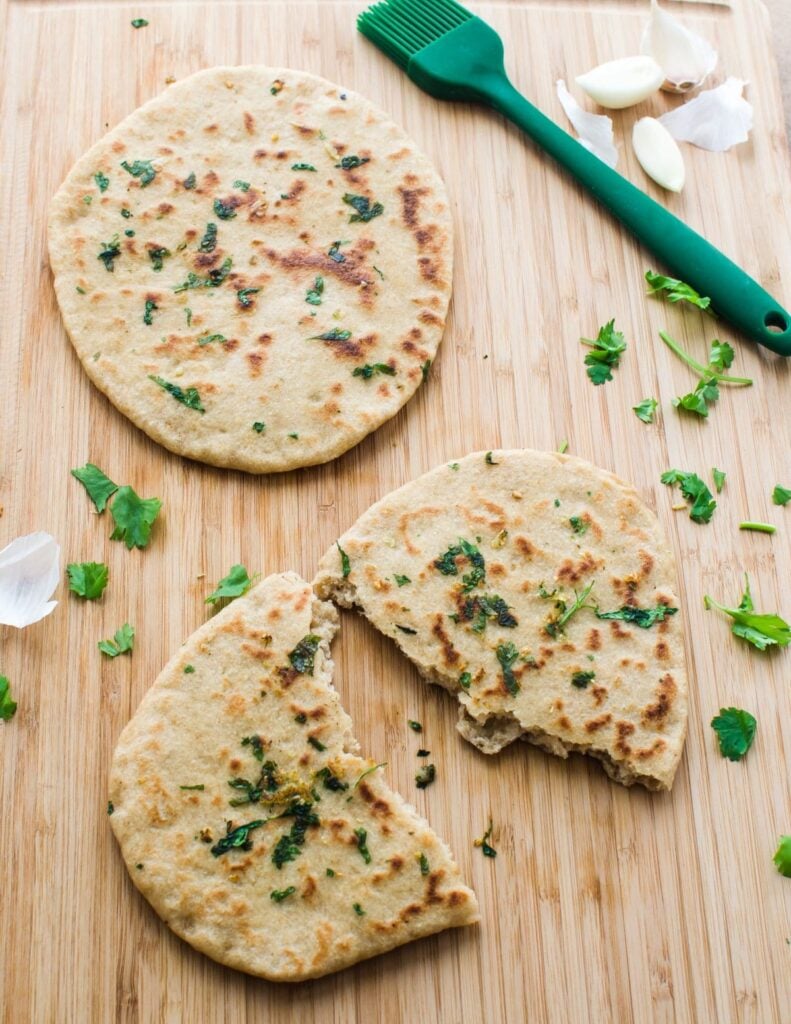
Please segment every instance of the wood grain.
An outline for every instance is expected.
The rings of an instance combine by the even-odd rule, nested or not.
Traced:
[[[515,131],[487,112],[442,104],[425,96],[353,30],[357,3],[17,3],[0,8],[5,27],[0,192],[5,255],[0,283],[0,544],[36,528],[54,533],[67,561],[106,560],[112,581],[101,603],[83,604],[60,588],[57,612],[26,631],[0,629],[0,670],[12,680],[20,712],[0,730],[0,1017],[6,1022],[347,1021],[619,1021],[791,1021],[791,887],[770,862],[780,832],[791,832],[789,652],[763,656],[732,638],[725,621],[703,610],[702,593],[735,601],[746,569],[761,609],[791,612],[791,511],[770,505],[773,484],[791,485],[790,365],[731,336],[726,325],[646,299],[641,276],[651,259]],[[347,614],[336,648],[338,687],[366,752],[389,763],[388,776],[448,839],[483,906],[482,926],[426,940],[319,982],[281,988],[220,968],[175,938],[132,888],[106,823],[106,776],[115,739],[171,651],[208,616],[203,597],[234,561],[264,572],[293,568],[310,577],[323,550],[377,497],[442,461],[475,449],[522,445],[554,449],[565,438],[575,452],[634,482],[664,521],[680,563],[692,687],[689,744],[671,796],[621,789],[581,757],[564,763],[522,744],[487,759],[457,737],[453,701],[421,684],[408,664],[363,621]],[[222,61],[305,67],[361,91],[392,113],[435,160],[448,184],[458,234],[453,316],[429,382],[399,416],[342,459],[322,468],[260,480],[183,461],[146,440],[89,384],[66,338],[55,303],[45,249],[47,202],[73,161],[108,127],[177,77]],[[751,142],[723,156],[685,148],[689,185],[681,197],[658,195],[624,145],[620,168],[745,265],[787,306],[791,305],[791,177],[766,19],[757,2],[743,0],[732,9],[696,7],[685,15],[721,49],[721,71],[748,78],[757,120]],[[505,36],[514,81],[560,121],[553,82],[637,49],[644,13],[641,3],[533,2],[476,6]],[[669,403],[695,381],[657,340],[664,326],[701,357],[714,331],[737,346],[737,369],[756,379],[754,388],[725,392],[707,423],[679,416]],[[164,506],[151,546],[140,553],[108,540],[109,517],[98,518],[68,469],[89,459]],[[714,465],[729,475],[710,526],[694,525],[658,477],[670,465],[707,475]],[[631,344],[613,383],[594,389],[584,375],[579,338],[613,316]],[[759,739],[743,764],[721,759],[708,720],[731,703],[758,715]],[[133,657],[104,660],[95,646],[126,620],[137,626]],[[440,773],[435,786],[417,793],[413,780],[418,742],[430,748]],[[472,844],[492,813],[499,858],[487,861]],[[630,407],[651,394],[662,400],[657,424],[639,424]],[[778,523],[775,537],[739,533],[736,524],[748,516]],[[618,137],[636,114],[656,112],[671,101],[659,96],[615,119]],[[405,725],[408,717],[425,723],[420,741]],[[129,19],[144,15],[151,25],[134,32]]]

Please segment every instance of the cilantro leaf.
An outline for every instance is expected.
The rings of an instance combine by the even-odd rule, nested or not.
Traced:
[[[103,262],[105,269],[109,272],[114,272],[114,262],[121,254],[119,235],[116,233],[110,241],[101,243],[102,247],[96,258]]]
[[[170,257],[171,253],[167,248],[155,246],[148,248],[148,254],[154,271],[158,272],[163,269],[164,259]]]
[[[791,878],[791,835],[784,835],[780,837],[778,848],[773,857],[773,861],[777,867],[779,873],[786,877]]]
[[[591,381],[596,385],[602,384],[613,379],[611,370],[619,365],[620,357],[626,349],[623,333],[615,330],[614,325],[614,318],[601,327],[595,340],[580,338],[582,344],[590,347],[593,350],[586,354],[584,362],[588,368],[587,373]]]
[[[210,270],[206,278],[202,278],[190,270],[187,276],[187,280],[181,284],[174,287],[174,293],[179,293],[185,290],[188,290],[205,287],[217,287],[222,284],[230,272],[232,265],[232,259],[229,257],[225,259],[220,267]]]
[[[732,347],[729,343],[720,341],[716,339],[712,342],[709,360],[709,366],[713,368],[716,372],[721,372],[728,368],[732,365],[735,353]]]
[[[111,180],[101,171],[97,171],[93,177],[101,193],[105,192],[109,186]]]
[[[755,717],[747,711],[731,707],[720,709],[720,713],[711,720],[711,725],[717,735],[721,754],[732,761],[739,761],[747,753],[754,739],[757,723]]]
[[[225,220],[234,219],[237,215],[235,211],[236,202],[232,200],[226,202],[216,197],[213,204],[214,213],[221,219]]]
[[[300,640],[296,646],[288,655],[289,661],[296,672],[300,674],[313,675],[314,669],[315,654],[318,650],[320,642],[320,637],[312,634],[308,634]]]
[[[377,373],[392,376],[396,375],[396,370],[388,364],[379,363],[367,364],[355,368],[352,372],[353,377],[359,377],[365,380],[369,379]]]
[[[109,538],[124,541],[128,549],[146,547],[149,541],[151,528],[159,513],[162,504],[159,498],[141,499],[130,486],[123,486],[118,491],[110,510],[115,526]]]
[[[349,557],[345,551],[341,548],[340,543],[336,540],[336,545],[338,549],[341,561],[342,575],[344,579],[348,577],[351,571],[351,565]]]
[[[763,652],[769,646],[787,646],[791,641],[791,626],[777,614],[756,613],[751,595],[748,577],[745,573],[745,590],[738,608],[728,608],[716,602],[709,595],[704,596],[704,603],[707,611],[713,607],[727,614],[734,620],[731,629],[733,634],[745,640]]]
[[[683,495],[691,504],[689,515],[692,520],[702,524],[710,521],[717,504],[707,486],[696,474],[678,470],[672,468],[661,475],[661,482],[668,485],[679,484]]]
[[[108,499],[118,490],[118,485],[111,480],[94,464],[86,463],[85,466],[70,470],[71,474],[82,483],[99,513],[103,512],[106,507]]]
[[[213,252],[217,243],[217,225],[212,222],[207,222],[206,230],[199,244],[199,251],[206,253]]]
[[[253,305],[253,300],[251,296],[258,293],[262,289],[255,287],[248,287],[237,290],[237,300],[242,308],[247,309]]]
[[[120,166],[132,176],[139,179],[141,187],[145,187],[153,181],[157,172],[151,161],[145,160],[135,160],[131,165],[126,161],[122,161]]]
[[[689,285],[680,280],[654,273],[649,269],[644,275],[650,290],[649,294],[667,298],[670,303],[677,303],[684,300],[702,310],[710,310],[711,298],[702,296]]]
[[[243,824],[232,830],[229,822],[227,833],[209,850],[214,857],[218,857],[234,849],[240,848],[248,851],[252,846],[252,841],[248,838],[251,831],[264,825],[266,821],[259,819]]]
[[[124,653],[130,653],[133,648],[135,633],[134,628],[126,622],[114,635],[113,639],[100,641],[97,646],[102,653],[112,658]]]
[[[394,577],[393,577],[399,588],[412,582],[408,576],[399,574],[394,574]]]
[[[791,489],[785,488],[780,485],[776,485],[773,490],[772,495],[772,500],[775,505],[784,506],[791,502]]]
[[[143,18],[136,18],[131,21],[131,26],[136,29],[148,26],[149,22]]]
[[[652,423],[658,403],[656,399],[652,398],[647,398],[631,408],[643,423]]]
[[[205,603],[215,604],[219,601],[226,598],[234,598],[244,595],[254,583],[243,564],[235,564],[227,575],[218,582],[214,591],[205,599]]]
[[[596,607],[595,612],[597,618],[604,620],[618,620],[628,622],[644,629],[649,629],[657,622],[663,622],[667,616],[675,615],[679,609],[659,603],[654,608],[643,608],[626,605],[620,609],[609,612],[602,612]]]
[[[175,399],[189,408],[201,413],[205,413],[205,408],[202,403],[198,390],[194,387],[189,387],[185,389],[156,375],[148,375],[150,379],[164,390],[168,392]]]
[[[317,336],[314,336],[307,340],[321,340],[329,342],[342,341],[348,341],[351,337],[351,331],[344,329],[334,328]]]
[[[305,300],[309,304],[316,306],[321,305],[324,288],[324,280],[322,276],[315,276],[313,288],[307,290]]]
[[[370,199],[364,196],[347,193],[343,195],[343,202],[353,207],[356,212],[350,216],[349,222],[367,222],[380,215],[384,212],[384,206],[379,202],[371,203]]]
[[[67,565],[67,571],[69,582],[69,589],[76,594],[88,600],[95,600],[101,597],[104,590],[108,583],[109,573],[107,565],[103,563],[90,562],[88,563],[71,563]]]
[[[341,158],[340,162],[334,165],[337,168],[348,170],[354,169],[359,167],[370,161],[370,158],[366,157],[360,157],[356,155],[350,155]]]
[[[708,416],[708,405],[716,402],[719,397],[719,390],[715,377],[704,377],[698,383],[693,391],[683,396],[674,398],[671,402],[674,406],[694,413],[704,418]]]
[[[519,652],[515,645],[510,641],[506,643],[500,643],[496,649],[496,656],[502,670],[504,684],[508,692],[514,696],[518,693],[520,688],[519,683],[513,671],[513,666],[519,656]]]
[[[718,494],[721,493],[726,477],[725,471],[720,470],[715,467],[713,467],[711,471],[716,490]]]
[[[296,887],[292,885],[282,890],[274,890],[270,893],[270,897],[274,902],[279,903],[296,892]]]
[[[6,721],[10,721],[16,712],[18,704],[11,699],[10,688],[10,683],[7,677],[0,675],[0,720]]]

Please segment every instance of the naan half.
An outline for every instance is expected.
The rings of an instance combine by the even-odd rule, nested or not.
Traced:
[[[610,776],[627,785],[639,782],[651,789],[670,789],[682,751],[687,723],[687,683],[674,561],[656,518],[630,487],[585,461],[561,455],[521,450],[473,454],[437,469],[391,493],[367,511],[339,541],[344,557],[335,546],[323,557],[315,584],[319,594],[360,610],[379,629],[394,640],[427,679],[456,693],[460,704],[459,732],[483,751],[491,754],[520,737],[564,758],[573,750],[599,758]]]
[[[111,822],[132,879],[167,924],[195,948],[226,965],[273,980],[300,980],[323,975],[417,938],[478,920],[475,894],[464,885],[448,848],[410,806],[385,784],[381,769],[358,755],[351,724],[333,687],[329,644],[337,628],[337,612],[294,573],[269,577],[194,633],[161,673],[121,736],[113,759],[110,787]]]

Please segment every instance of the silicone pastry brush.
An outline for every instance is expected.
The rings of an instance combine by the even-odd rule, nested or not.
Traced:
[[[504,68],[504,49],[500,37],[489,25],[453,0],[383,0],[359,15],[357,28],[400,66],[419,87],[436,98],[481,103],[497,110],[524,131],[608,208],[637,238],[677,276],[708,297],[718,315],[767,348],[783,356],[791,356],[791,315],[742,269],[674,215],[596,157],[527,100],[511,85]]]

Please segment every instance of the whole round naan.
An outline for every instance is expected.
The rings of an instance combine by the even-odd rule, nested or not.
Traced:
[[[333,686],[329,644],[337,629],[337,611],[317,599],[310,586],[293,573],[269,577],[218,614],[190,637],[161,673],[118,740],[110,775],[110,821],[133,881],[167,924],[192,946],[224,964],[271,980],[292,981],[321,976],[422,936],[478,921],[476,897],[463,883],[449,850],[418,814],[385,784],[381,766],[359,756],[350,721]]]
[[[403,130],[361,96],[304,72],[260,67],[219,67],[194,74],[135,111],[79,160],[53,199],[48,241],[57,295],[67,331],[89,376],[120,410],[151,437],[173,451],[212,464],[256,472],[280,471],[327,461],[350,448],[402,407],[428,373],[445,325],[452,271],[452,226],[443,182]]]
[[[360,610],[381,631],[393,639],[427,679],[456,693],[460,704],[459,732],[483,751],[492,754],[520,736],[564,758],[573,750],[599,758],[608,774],[621,783],[670,789],[682,751],[687,723],[687,681],[673,557],[656,518],[631,487],[585,461],[553,453],[519,450],[473,454],[441,467],[387,495],[362,516],[321,561],[315,585],[319,594]]]

